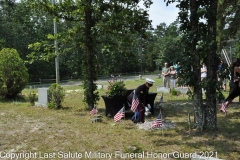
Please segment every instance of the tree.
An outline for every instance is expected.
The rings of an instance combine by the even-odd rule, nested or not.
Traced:
[[[207,75],[207,80],[206,99],[207,101],[204,110],[204,128],[208,127],[213,130],[217,130],[216,101],[216,91],[218,87],[217,74],[217,68],[219,63],[219,59],[217,53],[216,29],[217,15],[217,6],[218,0],[210,0],[207,4],[206,8],[207,30],[207,36],[206,34],[207,42],[206,47],[207,47],[206,51],[207,55],[207,63],[206,63],[208,68]]]
[[[217,75],[216,75],[218,60],[216,50],[217,52],[216,39],[216,30],[217,0],[195,1],[197,0],[188,0],[186,1],[180,1],[178,6],[180,10],[179,15],[180,28],[184,33],[183,37],[181,41],[183,46],[185,50],[183,53],[186,58],[184,62],[185,65],[183,69],[183,73],[181,78],[183,78],[187,84],[194,87],[193,97],[194,103],[194,128],[206,129],[208,127],[213,130],[217,130],[216,107],[216,103]],[[207,80],[201,82],[200,77],[200,62],[205,60],[208,68]],[[206,95],[207,99],[206,104],[203,104],[202,95],[202,88],[206,89]],[[167,4],[173,1],[168,0]]]
[[[157,60],[158,64],[162,65],[165,63],[163,62],[168,62],[170,64],[176,63],[180,60],[181,54],[182,47],[179,45],[179,41],[181,37],[181,32],[179,31],[178,22],[176,21],[167,26],[166,23],[160,23],[154,31],[153,33],[154,35],[155,41],[153,47],[153,52],[156,56],[157,54],[156,62]]]
[[[239,31],[239,26],[240,22],[239,15],[240,14],[239,9],[240,9],[239,0],[220,0],[218,1],[217,22],[217,37],[218,49],[219,51],[227,45],[227,40],[228,40],[232,38],[237,39],[235,38],[239,36],[236,36]]]
[[[27,72],[27,68],[25,66],[23,61],[20,57],[18,53],[15,49],[14,49],[5,48],[0,51],[0,95],[5,97],[6,98],[15,98],[25,87],[28,81],[29,76]]]
[[[18,52],[20,56],[25,62],[28,61],[31,56],[27,45],[40,40],[45,40],[46,35],[53,31],[52,22],[52,16],[45,13],[41,13],[41,15],[39,11],[34,11],[30,9],[28,3],[25,1],[17,2],[14,0],[0,0],[0,12],[3,14],[0,14],[0,28],[1,26],[0,35],[1,38],[0,43],[0,49],[5,48],[15,48]],[[31,82],[40,80],[38,78],[51,78],[51,75],[54,75],[54,63],[48,62],[41,60],[40,61],[38,56],[35,61],[27,63],[26,66],[28,68],[29,78]]]
[[[77,45],[76,47],[83,50],[82,65],[81,63],[83,74],[84,97],[84,101],[88,104],[88,108],[92,108],[99,98],[95,81],[97,80],[97,74],[99,41],[98,37],[107,33],[112,35],[116,35],[120,37],[124,37],[127,33],[139,31],[144,37],[144,32],[150,23],[148,16],[147,11],[140,9],[136,5],[141,1],[124,0],[120,1],[114,0],[110,1],[98,0],[92,1],[94,0],[61,1],[53,6],[45,0],[34,0],[36,1],[29,0],[33,5],[36,10],[39,9],[47,12],[59,18],[67,21],[71,21],[78,22],[78,26],[74,26],[75,28],[69,29],[67,37],[63,37],[63,39],[67,39],[73,41],[73,39]],[[143,0],[144,4],[148,9],[151,4],[151,0]],[[62,37],[58,37],[58,39]]]

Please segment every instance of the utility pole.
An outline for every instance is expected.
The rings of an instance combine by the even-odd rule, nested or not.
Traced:
[[[142,64],[143,66],[142,62],[143,64],[142,59],[142,53],[143,55],[142,50],[142,38],[140,38],[140,47],[141,51],[140,52],[141,66],[141,74],[143,74],[143,69]]]
[[[56,83],[58,83],[59,85],[60,81],[59,66],[59,60],[58,47],[58,43],[56,37],[55,38],[54,42],[55,50],[55,56],[56,54],[55,62],[56,76]],[[58,34],[57,33],[57,25],[55,19],[53,19],[54,31],[54,35]],[[52,0],[52,4],[54,7],[55,3],[55,0]]]

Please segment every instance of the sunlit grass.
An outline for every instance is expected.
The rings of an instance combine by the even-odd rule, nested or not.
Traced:
[[[209,131],[202,133],[198,131],[192,130],[190,135],[188,131],[189,127],[187,121],[187,114],[191,113],[191,121],[193,124],[193,107],[191,102],[186,95],[173,96],[164,92],[164,101],[161,112],[163,121],[170,121],[176,123],[176,128],[165,130],[155,130],[147,131],[138,129],[130,120],[131,114],[126,116],[125,119],[118,123],[114,123],[113,118],[105,116],[105,106],[101,97],[98,103],[99,113],[103,116],[102,123],[92,123],[92,118],[89,114],[89,110],[86,110],[86,106],[82,103],[83,95],[83,88],[79,85],[74,86],[63,86],[66,91],[66,96],[63,105],[64,108],[60,110],[51,110],[46,108],[30,106],[26,99],[29,92],[33,91],[37,94],[37,89],[26,89],[22,92],[22,96],[14,100],[0,100],[0,135],[1,139],[0,144],[0,151],[11,152],[28,152],[57,153],[61,151],[66,153],[70,151],[72,153],[76,152],[83,153],[83,159],[87,159],[84,155],[85,151],[90,152],[94,152],[115,153],[115,151],[121,151],[122,153],[135,152],[171,153],[176,151],[183,153],[201,153],[202,151],[211,152],[217,152],[218,158],[235,160],[239,159],[240,143],[239,127],[240,119],[239,105],[236,103],[231,104],[227,116],[217,113],[218,127],[218,131],[215,132]],[[145,83],[145,79],[137,79],[133,80],[126,80],[125,82],[127,89],[133,89],[141,84]],[[156,81],[149,92],[157,92],[156,86],[162,85],[162,79],[153,79]],[[155,120],[160,109],[155,109],[155,115],[146,118],[146,120]],[[99,92],[100,96],[105,94],[106,90],[100,88]],[[161,93],[158,93],[155,101],[159,100]],[[103,81],[98,84],[107,85],[107,81]],[[223,94],[227,97],[227,91]],[[119,157],[111,159],[121,159]],[[219,109],[220,104],[216,105]],[[57,157],[53,159],[62,159]]]

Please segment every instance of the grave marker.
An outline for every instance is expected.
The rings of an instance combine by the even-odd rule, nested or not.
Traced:
[[[39,106],[46,107],[48,102],[49,102],[49,99],[48,88],[38,88],[38,102],[35,102],[35,106]]]
[[[187,87],[178,87],[173,89],[176,89],[174,90],[181,92],[179,93],[187,94],[187,93],[189,90],[189,88]]]
[[[162,86],[156,86],[157,88],[157,92],[166,93],[170,93],[170,88],[169,88]]]

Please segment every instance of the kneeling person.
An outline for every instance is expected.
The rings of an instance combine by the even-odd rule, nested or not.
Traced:
[[[135,123],[144,123],[145,119],[145,107],[144,107],[147,103],[148,105],[148,101],[147,97],[149,89],[153,84],[155,81],[149,78],[146,78],[146,83],[141,85],[134,90],[128,97],[129,103],[131,104],[134,94],[134,91],[139,101],[139,106],[138,104],[137,110],[133,117],[132,116],[132,121]]]

